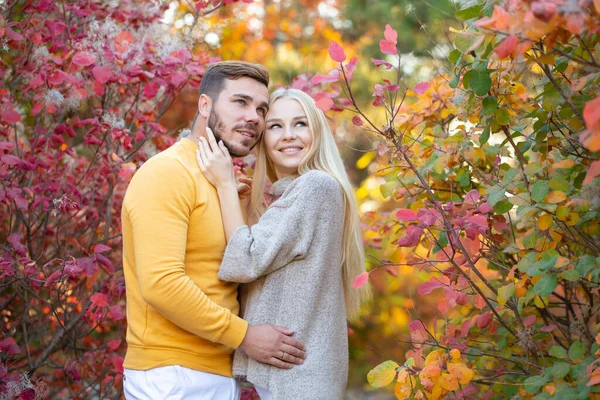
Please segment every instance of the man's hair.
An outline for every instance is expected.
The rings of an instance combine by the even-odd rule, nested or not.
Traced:
[[[268,87],[269,81],[269,73],[262,65],[239,61],[224,61],[210,65],[202,78],[199,90],[199,94],[207,94],[213,101],[217,100],[219,95],[224,88],[225,84],[225,79],[236,80],[245,77],[253,79]]]
[[[207,69],[202,78],[199,90],[199,96],[205,94],[211,98],[213,102],[217,101],[220,94],[224,88],[226,79],[235,80],[245,77],[253,79],[267,87],[269,83],[269,74],[266,68],[259,64],[255,64],[241,61],[225,61],[211,64]],[[198,115],[197,111],[192,126],[193,128]]]

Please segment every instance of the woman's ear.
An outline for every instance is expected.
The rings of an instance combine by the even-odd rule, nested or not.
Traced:
[[[209,118],[212,108],[213,105],[212,100],[209,96],[205,94],[201,94],[199,97],[198,102],[198,111],[201,116],[205,119],[207,120]]]

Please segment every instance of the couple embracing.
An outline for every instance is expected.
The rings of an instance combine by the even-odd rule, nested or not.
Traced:
[[[147,161],[134,176],[126,192],[122,210],[123,258],[127,298],[127,351],[124,363],[124,387],[126,399],[178,399],[221,400],[238,399],[240,391],[236,378],[243,378],[255,385],[261,399],[335,400],[343,397],[348,371],[347,317],[356,312],[368,289],[353,290],[353,279],[365,269],[356,200],[325,116],[309,95],[294,89],[279,89],[268,96],[269,74],[263,66],[234,61],[213,64],[207,69],[199,89],[198,110],[189,135]],[[245,157],[256,146],[256,167],[248,205],[241,206],[231,157]],[[265,210],[263,199],[267,178],[272,184],[270,193],[276,200]],[[239,283],[247,283],[241,316],[237,290]],[[247,222],[241,208],[246,208]]]

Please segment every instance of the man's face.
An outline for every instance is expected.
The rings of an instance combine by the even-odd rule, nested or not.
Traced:
[[[268,90],[263,84],[250,78],[245,77],[235,80],[226,79],[224,89],[213,104],[208,121],[208,127],[211,128],[217,140],[222,140],[233,157],[242,157],[247,155],[258,142],[265,128],[265,116],[268,110]]]

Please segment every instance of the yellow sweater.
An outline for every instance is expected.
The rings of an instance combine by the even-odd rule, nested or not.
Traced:
[[[240,345],[247,331],[247,322],[237,316],[239,309],[237,297],[238,284],[220,281],[217,276],[226,244],[218,196],[215,188],[209,184],[197,166],[195,152],[198,146],[189,139],[183,139],[171,147],[148,160],[134,176],[127,190],[122,208],[123,260],[127,299],[127,339],[128,347],[124,363],[124,368],[140,370],[169,365],[178,365],[202,371],[231,377],[233,349]]]

